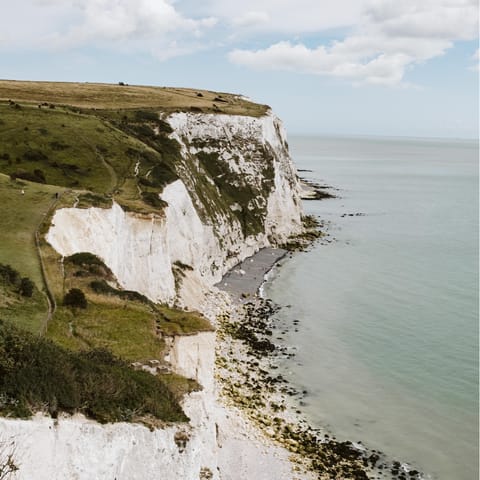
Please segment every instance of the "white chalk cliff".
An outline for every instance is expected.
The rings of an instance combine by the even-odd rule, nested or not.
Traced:
[[[80,252],[90,252],[100,257],[112,271],[123,288],[140,292],[156,302],[178,303],[213,315],[217,307],[205,296],[232,266],[264,247],[283,242],[291,235],[301,232],[301,206],[296,172],[289,156],[285,135],[280,121],[271,113],[259,118],[244,116],[186,113],[176,113],[165,118],[173,128],[172,136],[181,144],[183,161],[176,171],[179,178],[165,187],[161,197],[168,205],[160,215],[143,215],[125,211],[115,202],[111,208],[65,208],[57,210],[46,239],[63,257]],[[150,431],[144,426],[124,423],[101,425],[79,416],[54,420],[40,416],[28,421],[0,419],[0,431],[3,438],[15,438],[21,468],[18,479],[107,479],[111,480],[196,479],[292,478],[286,453],[275,447],[263,445],[236,412],[218,405],[215,394],[214,369],[215,333],[203,333],[194,336],[177,337],[169,354],[172,365],[178,373],[198,380],[204,389],[186,397],[183,406],[191,421],[189,426],[176,426]],[[244,196],[236,200],[232,193],[226,202],[219,187],[222,179],[239,191],[254,193],[246,201]],[[175,263],[192,267],[185,270],[180,292],[176,290]],[[180,430],[188,439],[184,447],[174,440]],[[210,158],[215,161],[215,172],[205,162]],[[254,228],[248,223],[253,218]]]

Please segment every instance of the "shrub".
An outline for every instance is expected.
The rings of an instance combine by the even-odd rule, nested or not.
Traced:
[[[90,283],[90,286],[95,293],[100,294],[116,296],[125,300],[136,301],[147,304],[151,303],[149,299],[145,296],[135,291],[125,290],[120,290],[115,288],[111,286],[104,280],[95,280]]]
[[[156,208],[164,208],[169,205],[166,202],[160,198],[158,193],[152,192],[142,192],[142,198],[144,202]]]
[[[39,183],[46,183],[45,175],[44,175],[43,171],[39,169],[35,169],[34,172],[22,171],[24,170],[17,171],[10,174],[10,179],[15,180],[18,178],[29,181]]]
[[[70,148],[70,145],[60,142],[55,140],[55,141],[50,142],[50,144],[49,144],[52,149],[53,150],[58,151],[62,151],[67,149]]]
[[[159,118],[157,113],[153,111],[148,111],[140,110],[135,112],[135,119],[138,121],[144,121],[157,122]]]
[[[74,308],[78,308],[87,309],[87,301],[85,295],[81,289],[75,288],[71,288],[64,298],[64,305],[73,307]]]
[[[163,164],[161,165],[156,165],[151,169],[150,174],[150,179],[147,181],[150,181],[152,185],[159,186],[164,186],[175,181],[178,177],[169,166]]]
[[[65,262],[66,261],[78,266],[93,265],[99,265],[103,266],[104,262],[100,258],[93,254],[88,252],[80,252],[65,258]]]
[[[161,120],[157,120],[157,124],[159,128],[159,131],[165,134],[169,134],[173,132],[173,130],[169,123],[164,121],[160,119]]]
[[[35,177],[39,183],[46,183],[46,180],[44,172],[40,169],[35,169],[33,173]]]
[[[157,136],[156,135],[153,129],[147,125],[142,124],[138,125],[132,126],[132,128],[137,135],[142,138],[153,139]]]
[[[23,158],[27,161],[47,161],[48,159],[47,155],[41,151],[39,150],[28,150],[23,154]]]
[[[20,279],[20,274],[14,269],[9,265],[0,264],[0,278],[4,283],[12,285],[16,285],[19,283]]]
[[[32,297],[34,290],[35,285],[34,285],[33,281],[28,278],[29,277],[23,277],[20,282],[19,292],[22,296],[27,297]]]

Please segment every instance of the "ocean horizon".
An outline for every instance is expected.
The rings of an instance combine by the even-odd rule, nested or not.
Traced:
[[[281,362],[280,368],[292,384],[307,393],[297,400],[298,407],[314,425],[326,428],[339,438],[359,441],[425,473],[427,478],[442,480],[471,480],[478,475],[478,140],[358,136],[289,136],[290,151],[301,176],[322,185],[328,185],[337,198],[305,202],[306,213],[319,216],[329,233],[308,252],[296,254],[274,270],[264,288],[265,295],[283,307],[276,316],[277,332],[287,332],[276,339],[296,357]]]

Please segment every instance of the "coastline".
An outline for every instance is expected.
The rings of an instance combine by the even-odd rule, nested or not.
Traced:
[[[236,266],[227,272],[219,283],[214,286],[228,293],[235,304],[243,303],[248,299],[254,298],[260,292],[262,285],[266,280],[268,273],[284,258],[289,254],[289,251],[279,248],[266,247],[262,249],[252,256],[245,259]]]
[[[289,460],[298,479],[353,479],[360,480],[386,478],[411,479],[422,479],[422,474],[408,465],[386,458],[382,452],[366,448],[361,442],[341,441],[322,429],[312,428],[302,413],[290,400],[295,397],[300,398],[308,392],[298,392],[280,375],[275,372],[277,359],[295,355],[277,347],[273,339],[275,328],[273,315],[280,308],[262,296],[262,287],[272,272],[290,252],[282,249],[267,248],[246,259],[227,273],[216,287],[228,293],[232,301],[229,312],[219,317],[217,321],[216,377],[223,405],[239,410],[265,436],[267,441],[289,452]],[[278,479],[294,477],[276,475]]]

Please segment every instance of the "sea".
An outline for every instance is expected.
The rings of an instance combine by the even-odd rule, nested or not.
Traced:
[[[337,198],[304,202],[305,212],[320,218],[328,234],[307,252],[297,253],[274,269],[264,287],[265,295],[282,307],[275,317],[277,341],[295,357],[280,361],[280,370],[298,390],[308,392],[295,398],[296,405],[313,425],[328,430],[339,439],[358,441],[401,462],[406,462],[435,480],[478,480],[479,295],[478,274],[478,141],[406,138],[334,137],[298,137],[289,138],[290,152],[301,176],[322,185],[328,185]]]

